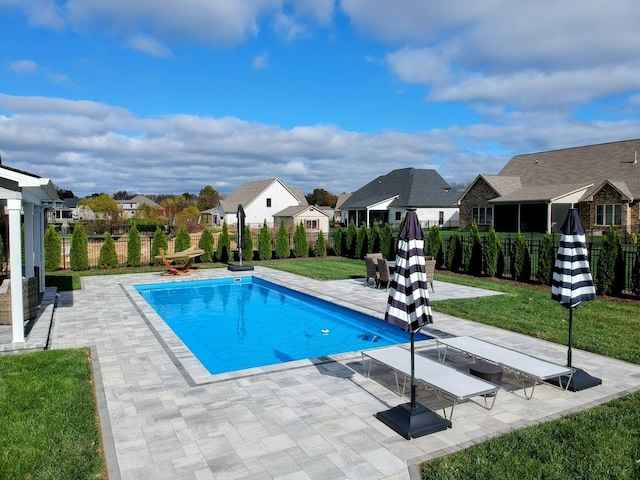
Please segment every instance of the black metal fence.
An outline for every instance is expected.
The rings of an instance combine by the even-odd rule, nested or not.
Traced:
[[[625,293],[630,294],[632,282],[633,270],[637,256],[640,255],[640,244],[622,244],[621,247],[625,267],[624,280],[625,278],[624,289]],[[530,281],[536,281],[538,277],[538,269],[540,254],[543,242],[541,239],[533,238],[525,238],[529,251],[531,266],[531,276]],[[506,278],[511,278],[511,253],[515,245],[516,236],[509,236],[511,237],[501,238],[501,249],[504,260],[504,272],[502,276]],[[597,278],[597,267],[602,248],[600,241],[595,241],[592,239],[587,241],[587,247],[589,258],[590,266],[593,278]],[[469,236],[458,236],[463,252],[466,248],[470,241]],[[553,250],[556,252],[560,244],[560,235],[553,235],[552,240]],[[445,255],[449,247],[450,237],[448,238],[443,238],[443,251]],[[484,252],[486,246],[487,236],[482,236],[481,240]]]

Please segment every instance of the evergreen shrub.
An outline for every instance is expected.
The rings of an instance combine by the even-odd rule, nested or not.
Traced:
[[[54,271],[59,269],[61,261],[61,240],[53,224],[50,224],[45,233],[44,241],[45,253],[45,271]],[[0,250],[4,253],[4,249],[2,245],[2,239],[0,236]],[[3,257],[2,261],[4,264],[4,254],[2,253]]]
[[[132,267],[136,267],[141,265],[141,235],[134,223],[130,229],[128,236],[127,243],[127,265]]]
[[[74,230],[72,236],[70,251],[70,266],[71,270],[78,271],[87,270],[91,267],[89,266],[88,247],[88,240],[85,228],[82,224],[78,223],[74,226]]]
[[[98,262],[98,267],[102,269],[116,268],[119,266],[119,262],[114,241],[113,238],[109,232],[106,232],[103,244],[100,250]]]

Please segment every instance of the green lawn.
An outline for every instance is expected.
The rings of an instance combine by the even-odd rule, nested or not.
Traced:
[[[2,411],[0,415],[0,479],[12,480],[17,479],[52,480],[106,479],[106,473],[101,453],[96,405],[92,380],[91,361],[87,349],[73,350],[51,350],[20,355],[0,356],[0,404]]]

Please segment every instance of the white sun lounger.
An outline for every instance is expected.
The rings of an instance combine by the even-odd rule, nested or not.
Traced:
[[[573,368],[560,365],[544,360],[504,347],[468,336],[461,336],[445,339],[437,338],[438,352],[440,361],[444,363],[448,348],[463,352],[474,359],[478,359],[495,364],[508,371],[513,372],[522,383],[525,398],[532,398],[536,384],[546,380],[558,378],[558,386],[562,389],[567,389],[562,384],[561,377],[566,376],[568,385],[574,372]],[[530,394],[526,392],[525,381],[528,377],[533,383]],[[441,357],[440,348],[442,344],[445,348]]]
[[[460,401],[483,395],[486,409],[491,409],[494,405],[497,392],[500,387],[420,355],[416,354],[414,358],[414,367],[415,379],[435,391],[439,398],[445,397],[452,401],[451,411],[449,417],[451,419],[455,405]],[[369,378],[372,360],[390,367],[394,371],[398,393],[404,394],[406,383],[411,374],[411,360],[410,351],[404,348],[393,346],[362,351],[364,371]],[[402,392],[400,392],[398,377],[398,373],[405,375]],[[492,399],[489,407],[486,399],[491,395]],[[366,357],[369,357],[369,365],[366,369]],[[446,419],[446,411],[443,409]]]

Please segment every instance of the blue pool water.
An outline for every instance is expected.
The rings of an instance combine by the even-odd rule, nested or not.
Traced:
[[[136,286],[137,290],[208,370],[214,374],[378,347],[409,342],[409,334],[396,327],[376,318],[314,298],[254,277],[234,278]],[[425,335],[416,335],[415,340],[427,339]]]

